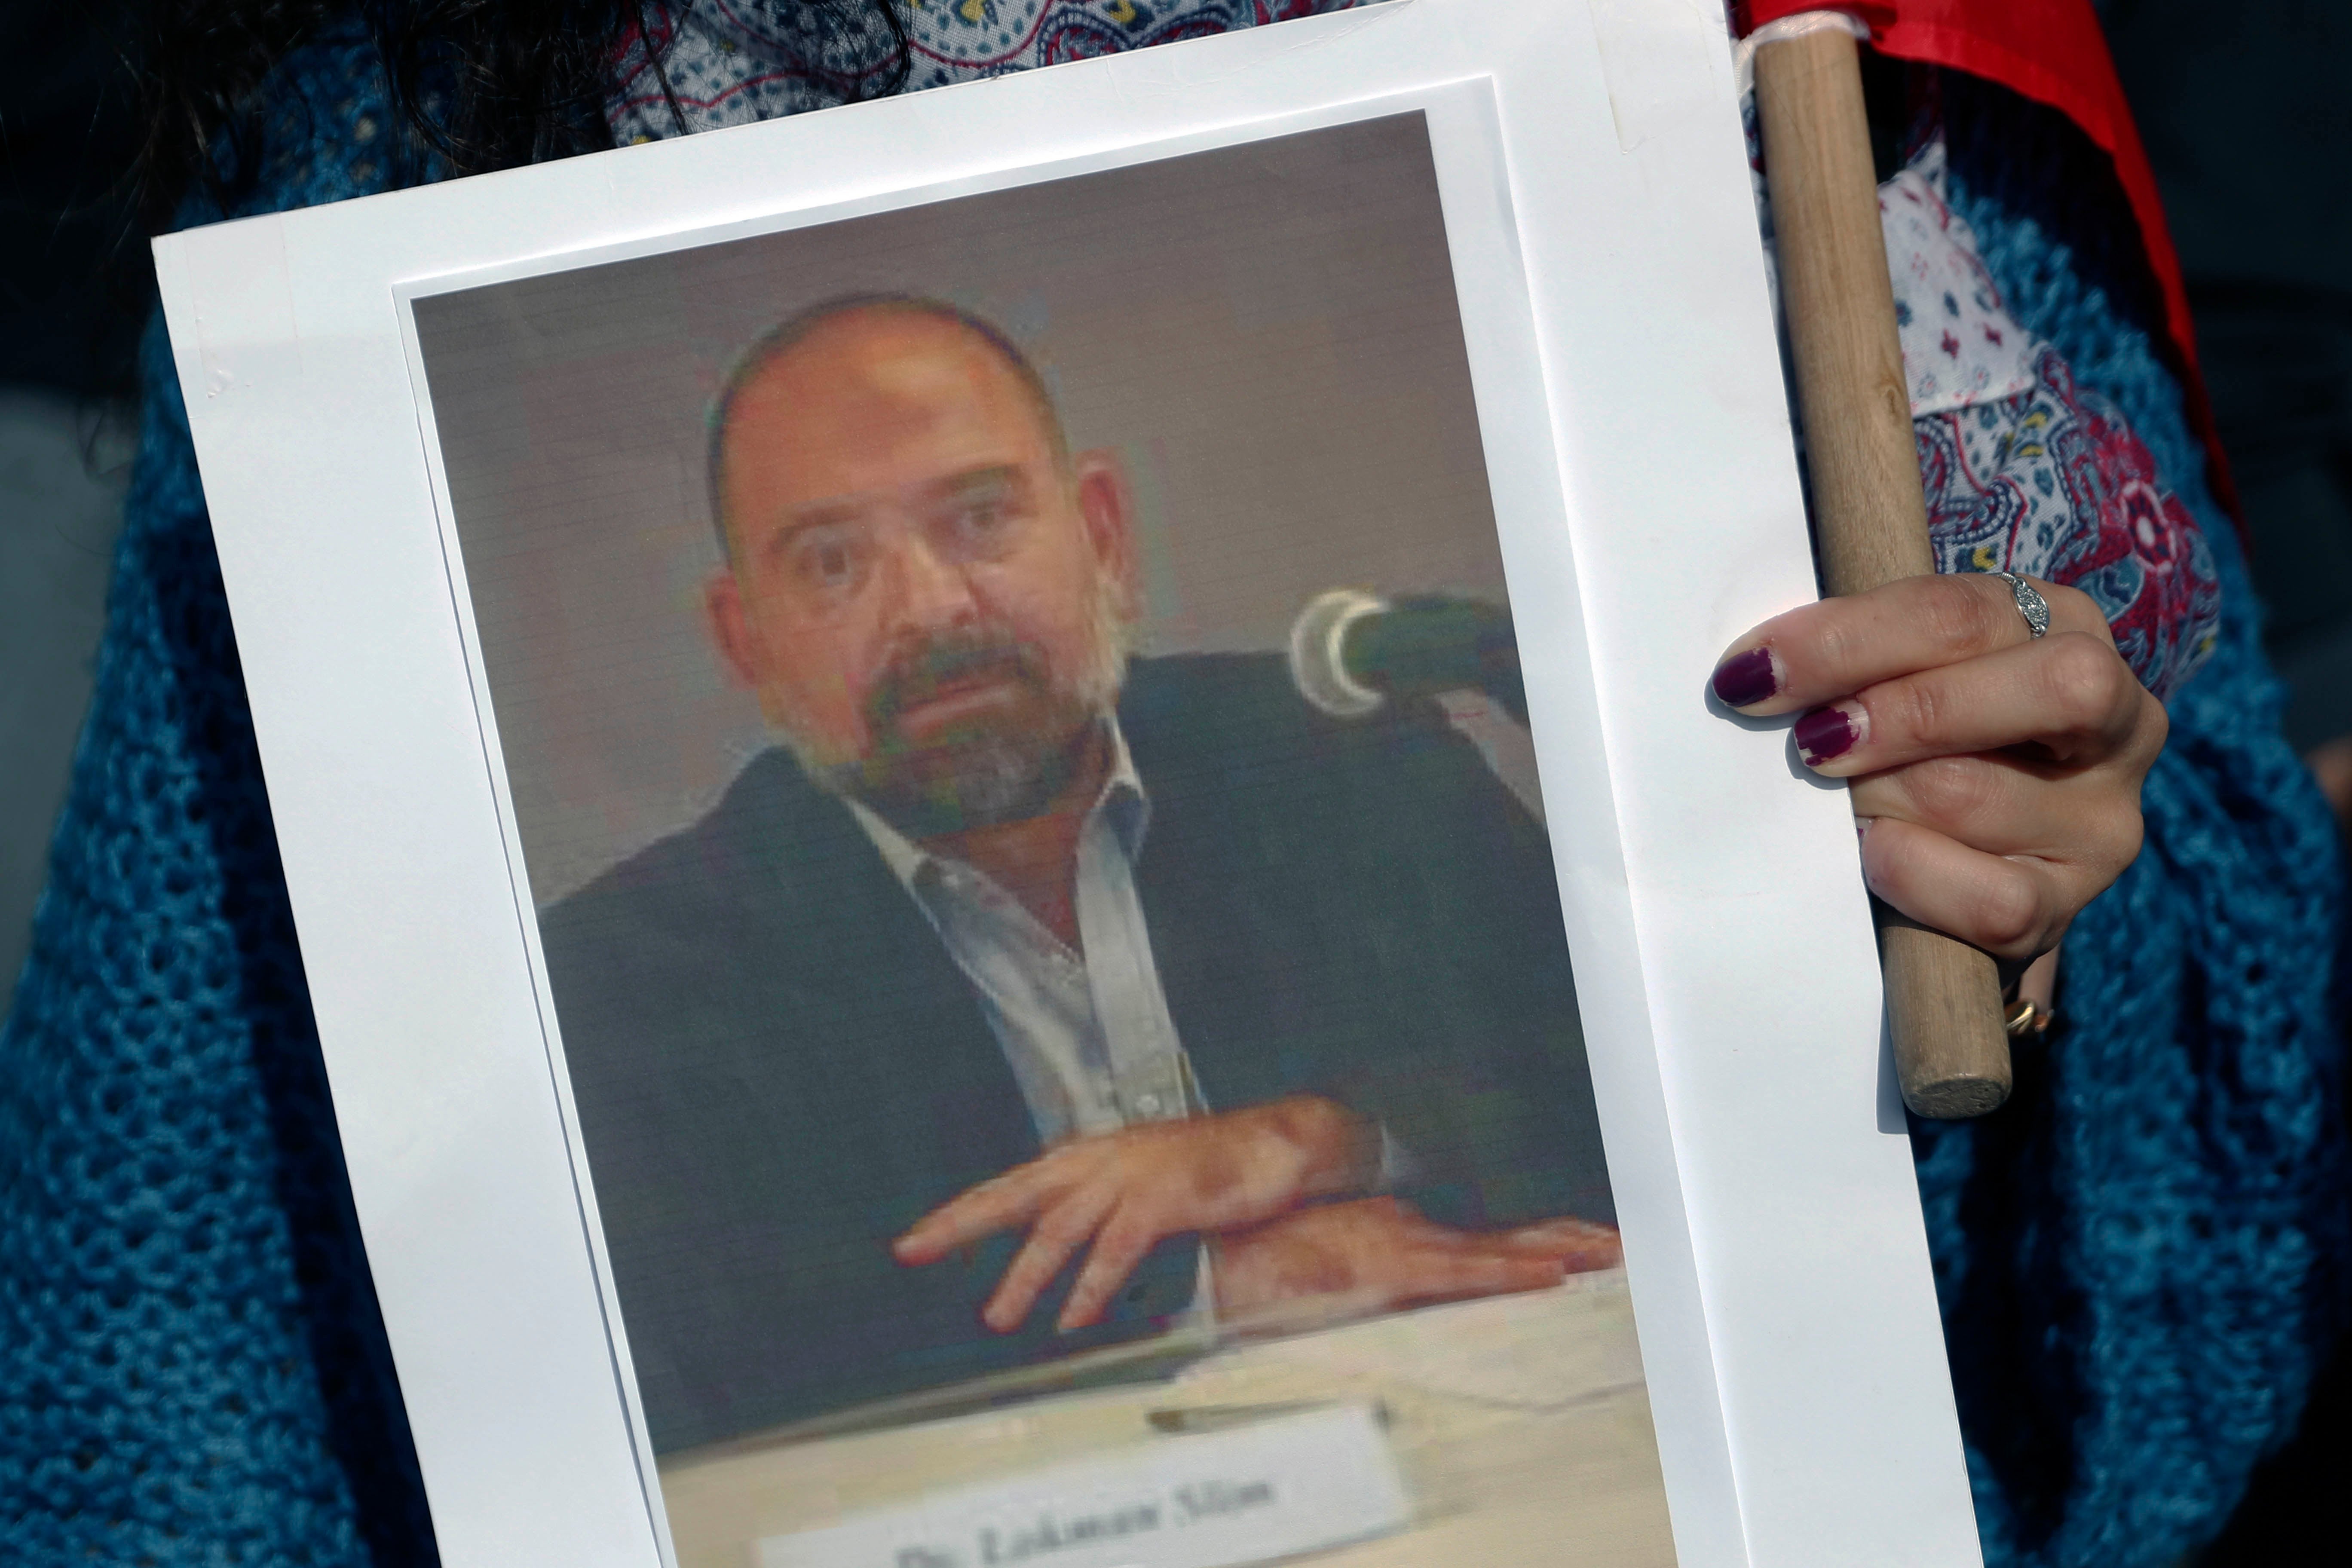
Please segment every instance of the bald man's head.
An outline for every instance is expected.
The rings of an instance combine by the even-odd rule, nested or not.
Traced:
[[[915,295],[872,293],[837,297],[811,307],[774,325],[743,349],[733,363],[709,416],[706,468],[711,513],[722,554],[731,561],[735,550],[727,515],[725,475],[737,405],[743,391],[808,341],[833,329],[901,321],[921,321],[963,337],[999,362],[1023,390],[1061,469],[1066,474],[1071,458],[1066,437],[1050,390],[1032,361],[1003,331],[985,319],[943,300]]]
[[[706,595],[719,648],[814,779],[867,803],[919,836],[1031,815],[1057,795],[1092,726],[1116,700],[1136,597],[1130,503],[1123,472],[1111,452],[1071,454],[1041,381],[1024,355],[988,324],[936,300],[870,297],[833,302],[781,323],[743,354],[713,415],[711,500],[728,556]]]

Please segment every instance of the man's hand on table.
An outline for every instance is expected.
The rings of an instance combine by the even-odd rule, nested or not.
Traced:
[[[2011,974],[2056,944],[2074,915],[2127,867],[2141,847],[2140,786],[2168,733],[2165,710],[2124,663],[2098,605],[2079,591],[2033,581],[2051,610],[2047,636],[2033,639],[2006,583],[1996,575],[1968,574],[1906,578],[1864,594],[1823,601],[1771,618],[1736,641],[1715,672],[1714,690],[1730,707],[1757,717],[1804,710],[1794,730],[1801,759],[1819,774],[1853,780],[1853,808],[1865,829],[1861,855],[1869,889],[1902,913],[1991,952]]]
[[[1437,1301],[1533,1290],[1559,1284],[1566,1274],[1616,1267],[1622,1259],[1616,1230],[1571,1217],[1495,1233],[1465,1232],[1436,1225],[1395,1198],[1375,1197],[1308,1208],[1218,1238],[1214,1256],[1217,1306],[1221,1313],[1244,1314],[1282,1302],[1315,1298],[1349,1298],[1358,1310],[1375,1310]]]
[[[1019,1328],[1041,1294],[1081,1247],[1089,1250],[1057,1321],[1064,1331],[1097,1322],[1127,1277],[1160,1239],[1182,1233],[1230,1231],[1261,1224],[1316,1198],[1363,1189],[1378,1165],[1378,1131],[1328,1099],[1301,1095],[1225,1113],[1140,1124],[1070,1142],[961,1194],[922,1218],[893,1245],[901,1263],[925,1265],[1001,1230],[1026,1226],[1029,1237],[984,1307],[982,1320],[1001,1333]]]

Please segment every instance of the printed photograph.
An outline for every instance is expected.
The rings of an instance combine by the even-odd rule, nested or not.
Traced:
[[[919,1564],[1327,1562],[1584,1561],[1534,1519],[1571,1519],[1592,1562],[1673,1562],[1455,288],[1426,123],[1412,112],[764,236],[557,270],[415,300],[415,324],[497,747],[625,1352],[681,1563]]]

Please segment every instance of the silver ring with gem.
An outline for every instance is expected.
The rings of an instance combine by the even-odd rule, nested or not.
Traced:
[[[2017,608],[2027,624],[2032,639],[2040,639],[2047,634],[2050,625],[2050,608],[2044,597],[2024,579],[2013,574],[2003,572],[1995,574],[2008,584]]]

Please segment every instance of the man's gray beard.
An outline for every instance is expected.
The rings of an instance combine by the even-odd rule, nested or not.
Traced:
[[[1034,818],[1044,814],[1064,792],[1086,758],[1096,727],[1113,712],[1124,679],[1129,631],[1106,592],[1094,605],[1094,649],[1076,679],[1050,690],[1052,723],[1045,728],[1015,728],[984,733],[955,744],[894,757],[878,746],[870,759],[826,760],[788,729],[779,731],[809,779],[829,793],[862,804],[910,839],[921,840]]]
[[[911,767],[873,772],[858,762],[835,765],[818,782],[832,792],[860,802],[910,839],[923,840],[1042,816],[1067,786],[1082,755],[1087,731],[1083,723],[1059,745],[1038,745],[1039,737],[992,737],[958,746],[944,754],[952,760],[952,768],[914,776]]]

